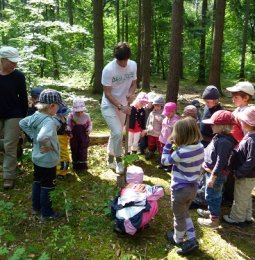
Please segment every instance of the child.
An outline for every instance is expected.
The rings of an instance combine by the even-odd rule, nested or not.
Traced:
[[[37,88],[32,88],[30,94],[28,108],[27,112],[27,116],[29,116],[33,114],[37,111],[37,109],[35,105],[39,102],[39,97],[41,93],[44,89],[40,87],[35,87]]]
[[[223,109],[219,103],[219,97],[220,95],[218,90],[215,86],[209,85],[211,86],[207,86],[202,95],[202,97],[205,101],[205,105],[204,112],[201,119],[200,128],[201,133],[203,137],[202,144],[203,144],[205,148],[210,142],[213,136],[213,133],[211,128],[208,124],[204,124],[202,121],[205,119],[209,119],[216,111],[221,110]]]
[[[171,135],[174,124],[181,118],[176,114],[177,105],[173,102],[169,102],[165,104],[164,109],[162,113],[163,117],[164,115],[165,117],[162,122],[162,127],[161,132],[159,137],[160,145],[160,154],[161,156],[162,152],[164,146],[167,141],[168,137]]]
[[[196,100],[192,100],[191,105],[195,106],[197,109],[197,118],[200,124],[203,112],[199,101],[195,99]]]
[[[19,124],[22,129],[33,141],[32,159],[34,166],[34,177],[32,189],[32,213],[36,214],[40,212],[43,220],[60,218],[59,213],[53,211],[50,196],[50,192],[54,190],[55,186],[56,172],[56,166],[59,160],[59,145],[57,135],[56,124],[53,117],[59,109],[59,105],[63,102],[60,93],[54,90],[46,89],[40,95],[39,102],[36,106],[38,110],[32,115],[21,120]]]
[[[153,109],[153,100],[156,96],[157,94],[154,92],[149,92],[147,95],[148,102],[146,106],[144,107],[145,113],[145,122],[147,122],[150,113]],[[148,146],[148,139],[146,135],[144,135],[144,136],[140,138],[139,143],[139,150],[138,154],[145,154],[145,150]]]
[[[144,108],[145,106],[148,102],[147,96],[145,92],[140,92],[134,101],[131,105],[131,113],[129,118],[128,143],[128,153],[137,153],[139,139],[144,136],[144,132],[146,124],[145,117],[145,112]]]
[[[193,223],[188,211],[191,203],[196,194],[199,176],[204,156],[204,148],[200,141],[202,138],[198,127],[194,119],[187,117],[176,122],[174,126],[173,131],[164,148],[161,160],[161,163],[166,166],[173,164],[171,179],[171,202],[174,218],[174,231],[168,231],[166,235],[167,239],[172,243],[180,246],[177,252],[179,254],[184,255],[199,247],[199,245],[197,241]],[[173,146],[178,146],[173,149],[174,150],[170,155],[168,150]],[[185,235],[186,234],[187,238],[185,241]]]
[[[228,163],[233,150],[236,144],[236,141],[230,133],[233,125],[235,123],[235,119],[231,112],[222,110],[219,110],[213,114],[211,118],[203,121],[203,123],[211,125],[214,134],[215,134],[212,140],[205,150],[205,156],[203,165],[203,169],[205,170],[206,179],[205,196],[206,201],[208,205],[208,210],[204,210],[200,209],[197,210],[198,214],[204,218],[198,218],[198,224],[211,228],[218,228],[219,226],[220,210],[222,198],[222,190],[225,182],[229,173],[228,167]]]
[[[233,115],[234,115],[236,119],[236,123],[233,127],[232,132],[232,134],[237,141],[239,143],[242,139],[244,136],[244,131],[241,127],[241,125],[239,121],[238,120],[238,114],[242,112],[246,109],[254,94],[254,89],[253,85],[249,82],[240,82],[233,86],[226,89],[232,93],[232,100],[235,105],[238,107],[234,110]]]
[[[151,159],[154,155],[154,154],[157,148],[160,153],[160,147],[159,136],[161,132],[162,126],[163,117],[162,113],[164,104],[164,99],[163,97],[158,95],[154,98],[153,103],[153,110],[150,114],[147,121],[146,126],[146,132],[148,139],[148,149],[149,151],[147,155],[146,154],[146,159]]]
[[[241,114],[240,112],[238,117],[241,123],[242,129],[246,130],[246,134],[243,139],[239,144],[238,150],[235,158],[238,163],[236,169],[233,173],[235,177],[234,198],[234,202],[231,209],[230,215],[224,215],[223,218],[227,223],[237,225],[252,224],[252,198],[251,194],[255,186],[255,105],[246,109]]]
[[[72,154],[73,170],[77,172],[82,171],[88,169],[87,158],[88,154],[89,140],[89,135],[92,130],[92,123],[89,114],[85,113],[85,105],[84,101],[80,98],[75,98],[73,101],[73,106],[72,111],[69,115],[67,121],[67,129],[70,134],[70,145]]]
[[[65,179],[68,173],[69,166],[70,162],[69,152],[68,150],[69,138],[67,128],[67,116],[70,112],[70,110],[65,104],[61,104],[63,105],[60,105],[56,115],[54,117],[55,122],[56,120],[58,130],[57,131],[58,138],[60,146],[60,160],[57,167],[57,177],[60,179]]]

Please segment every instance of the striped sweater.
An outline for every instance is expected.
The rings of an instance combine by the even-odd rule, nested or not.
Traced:
[[[171,190],[177,190],[186,187],[190,185],[198,185],[198,181],[200,174],[201,166],[203,162],[204,158],[204,150],[203,145],[199,142],[198,144],[183,146],[178,147],[178,148],[170,154],[172,144],[167,143],[164,147],[161,159],[161,163],[166,166],[173,165],[171,177]]]

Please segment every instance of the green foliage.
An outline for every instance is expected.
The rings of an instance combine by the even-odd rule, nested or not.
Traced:
[[[9,259],[10,260],[26,260],[28,259],[28,255],[25,248],[23,247],[20,247],[16,248],[13,254]]]
[[[139,160],[139,155],[135,154],[128,154],[130,155],[125,155],[123,158],[123,163],[125,167],[129,166],[133,164],[135,164],[133,163]]]

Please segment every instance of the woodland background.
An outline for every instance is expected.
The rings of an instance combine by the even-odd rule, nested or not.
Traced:
[[[167,100],[177,101],[180,78],[203,84],[215,84],[221,92],[221,80],[227,79],[233,82],[244,79],[255,81],[255,2],[248,0],[185,0],[98,0],[94,1],[84,0],[0,0],[0,45],[11,45],[20,49],[24,61],[19,65],[25,73],[30,86],[53,80],[57,85],[73,87],[78,86],[82,89],[88,89],[95,94],[102,93],[101,80],[101,73],[104,65],[112,59],[112,51],[115,44],[120,41],[126,41],[130,43],[132,50],[132,59],[138,63],[138,84],[145,92],[150,90],[151,78],[156,77],[166,80],[165,92]]]

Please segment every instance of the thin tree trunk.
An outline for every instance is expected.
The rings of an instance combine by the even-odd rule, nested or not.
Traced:
[[[199,51],[200,49],[199,58],[198,77],[197,83],[205,83],[205,62],[206,40],[206,29],[207,11],[208,2],[207,0],[203,0],[202,6],[202,10],[201,29],[200,46]]]
[[[120,42],[120,20],[119,5],[119,0],[116,0],[116,16],[117,30],[117,42]]]
[[[214,34],[213,48],[212,55],[212,59],[209,77],[208,83],[211,85],[215,85],[218,89],[221,94],[223,94],[221,88],[220,78],[221,72],[221,65],[222,51],[223,39],[224,21],[226,2],[226,0],[217,0],[216,9],[215,25]]]
[[[129,34],[128,19],[128,0],[125,0],[125,41],[128,42],[129,40]]]
[[[172,10],[172,18],[171,41],[171,45],[169,61],[170,66],[168,79],[167,88],[166,101],[170,101],[177,102],[179,87],[180,68],[181,64],[181,51],[182,41],[183,19],[183,15],[184,9],[183,4],[184,0],[175,0],[173,1]]]
[[[137,86],[139,87],[141,79],[141,52],[142,48],[141,37],[141,26],[142,28],[141,21],[142,23],[141,16],[141,0],[139,0],[138,3],[138,40],[137,44],[138,48],[137,53]]]
[[[247,39],[248,23],[250,12],[250,0],[246,0],[246,9],[244,25],[243,30],[242,48],[241,57],[240,72],[239,76],[240,80],[244,80],[245,76],[245,63],[246,51]]]
[[[69,24],[72,25],[74,24],[74,12],[73,14],[74,10],[74,5],[73,0],[67,0],[67,9],[69,21]]]
[[[93,1],[93,10],[94,16],[93,14],[94,41],[94,52],[95,58],[94,67],[95,75],[93,87],[93,91],[91,91],[95,94],[101,94],[102,92],[101,80],[101,76],[103,68],[103,52],[104,42],[103,21],[103,0],[96,0],[98,1]]]

